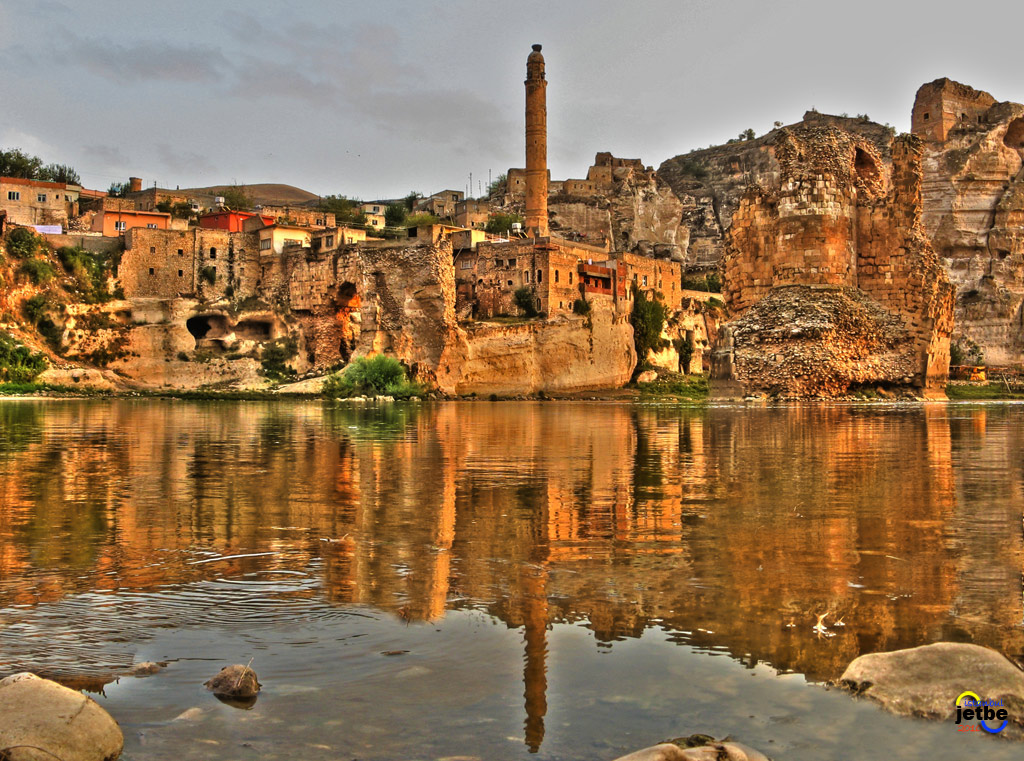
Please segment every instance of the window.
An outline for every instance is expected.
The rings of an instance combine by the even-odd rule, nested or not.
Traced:
[[[156,252],[156,248],[155,246],[151,246],[150,248],[150,252],[151,254],[155,254]]]
[[[324,240],[324,243],[325,247],[332,247],[334,244],[334,237],[332,236],[326,236]]]
[[[554,274],[554,281],[556,284],[559,283],[559,271],[555,269]]]
[[[154,268],[149,268],[149,275],[151,276],[155,275],[155,271]]]
[[[20,200],[20,191],[8,191],[8,201],[16,201]]]
[[[260,240],[260,250],[263,251],[271,249],[271,241],[268,237]]]
[[[157,224],[153,223],[148,223],[147,225],[147,229],[157,229]]]
[[[536,273],[536,282],[541,284],[542,280],[542,270],[538,269]]]
[[[473,263],[472,259],[466,258],[460,259],[460,269],[465,270],[472,269]]]
[[[37,194],[37,202],[41,203],[45,203],[47,199],[46,194],[44,193],[41,193]]]
[[[923,119],[924,121],[928,121],[930,117],[929,113],[927,112],[926,111],[923,115]]]
[[[372,218],[371,223],[373,226],[377,226],[378,225],[378,221],[377,219],[373,219]]]
[[[507,283],[508,286],[512,286],[513,285],[513,281],[512,280],[508,280]]]
[[[523,273],[523,282],[527,284],[531,283],[530,282],[530,274],[529,270],[524,270]]]
[[[570,271],[568,274],[568,284],[571,285],[573,284],[573,273]]]
[[[215,247],[211,247],[209,253],[209,257],[211,260],[216,259],[216,257],[217,251]]]
[[[114,227],[116,231],[120,231],[122,232],[126,230],[126,222],[122,221],[115,221]]]
[[[515,257],[508,260],[508,263],[511,268],[512,267],[516,266],[517,259],[516,261]]]
[[[179,269],[178,272],[178,278],[183,277],[183,270]]]
[[[353,243],[354,243],[354,238],[350,236],[346,238],[346,242],[350,244]]]
[[[647,275],[644,275],[642,279],[642,285],[647,287],[648,283],[648,279]]]
[[[183,249],[179,249],[181,248],[177,249],[177,254],[179,257],[183,256]]]
[[[316,219],[315,222],[315,224],[322,226],[325,224],[324,220],[322,219]]]

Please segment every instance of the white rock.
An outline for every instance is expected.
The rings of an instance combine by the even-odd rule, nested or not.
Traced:
[[[117,758],[123,747],[123,735],[115,720],[92,699],[57,683],[23,672],[0,681],[0,749],[7,749],[6,756],[11,761],[52,761],[55,757],[67,761],[104,761]]]

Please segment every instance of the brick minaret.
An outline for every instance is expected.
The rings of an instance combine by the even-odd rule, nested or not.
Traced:
[[[548,172],[546,158],[546,91],[545,64],[540,45],[535,43],[527,60],[526,99],[526,195],[525,224],[526,232],[535,236],[545,236],[549,235],[547,206],[548,190]]]

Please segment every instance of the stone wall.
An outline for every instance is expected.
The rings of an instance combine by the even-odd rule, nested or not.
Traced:
[[[723,352],[715,375],[738,383],[741,390],[802,396],[843,394],[852,386],[876,382],[933,391],[945,383],[954,291],[924,233],[921,221],[921,145],[917,137],[903,136],[891,145],[888,158],[862,136],[830,125],[806,125],[780,131],[772,145],[780,175],[777,185],[752,186],[739,203],[726,238],[723,291],[730,321],[723,328]]]

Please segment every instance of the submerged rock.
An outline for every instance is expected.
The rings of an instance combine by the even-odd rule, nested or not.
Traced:
[[[54,682],[29,673],[20,673],[0,681],[0,756],[10,761],[52,761],[55,757],[67,761],[107,761],[119,757],[123,747],[123,735],[116,721],[92,699]]]
[[[145,661],[133,665],[127,672],[127,676],[140,677],[144,677],[153,675],[157,673],[167,666],[167,662],[155,662]]]
[[[257,680],[256,674],[250,667],[237,664],[222,668],[220,672],[203,684],[218,697],[239,700],[254,700],[260,691],[261,685]]]
[[[956,701],[966,690],[976,694],[980,700],[1001,701],[1009,715],[1009,722],[1001,736],[1024,740],[1024,672],[998,652],[978,645],[959,643],[936,643],[931,645],[885,653],[875,653],[858,657],[847,667],[840,680],[841,684],[856,693],[876,700],[887,710],[900,715],[952,720],[956,718]]]

